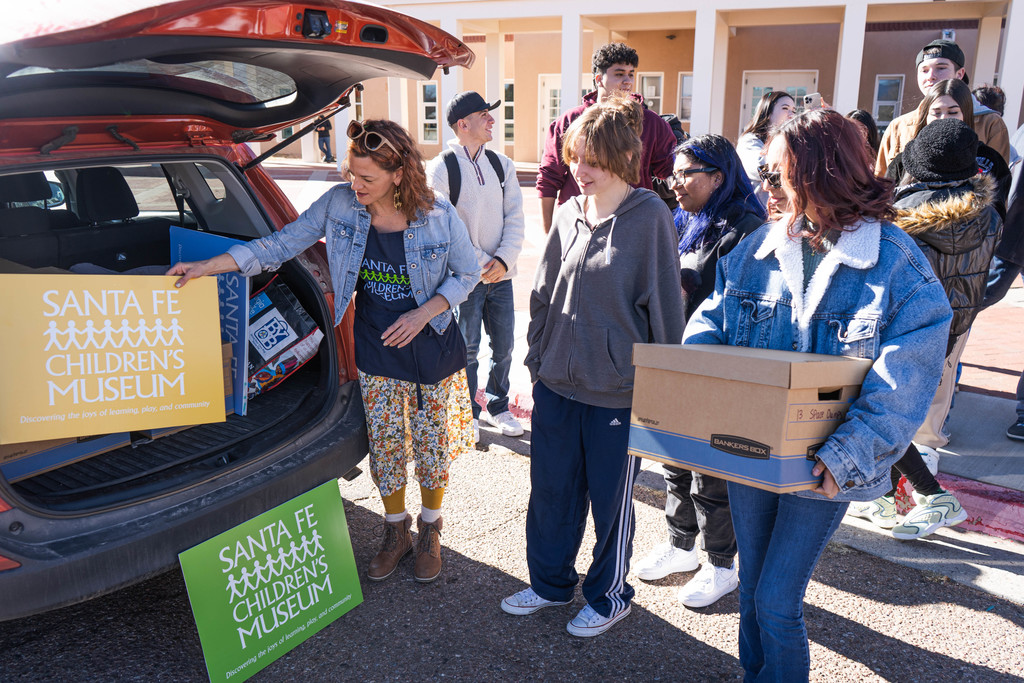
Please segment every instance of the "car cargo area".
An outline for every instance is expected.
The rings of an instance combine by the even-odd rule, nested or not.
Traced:
[[[172,263],[169,233],[171,225],[245,241],[271,233],[271,223],[251,196],[237,168],[215,157],[184,159],[178,157],[145,163],[116,161],[90,166],[56,166],[0,176],[0,273],[163,274]],[[27,505],[52,512],[81,512],[107,508],[183,490],[261,458],[272,459],[281,446],[293,441],[325,414],[337,398],[337,365],[332,316],[317,280],[303,267],[292,261],[277,272],[250,279],[250,293],[256,293],[276,275],[324,335],[314,356],[269,390],[249,398],[246,415],[228,414],[226,421],[172,429],[135,431],[109,448],[98,447],[93,454],[23,477],[5,476],[7,487]],[[78,444],[101,443],[97,435],[81,435]]]

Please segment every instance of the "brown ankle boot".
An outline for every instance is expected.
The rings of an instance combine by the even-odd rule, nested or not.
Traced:
[[[440,573],[442,566],[440,534],[443,520],[439,517],[434,523],[424,523],[421,517],[417,517],[418,537],[414,571],[414,577],[416,581],[425,583],[433,581]]]
[[[370,564],[367,574],[368,579],[375,581],[381,581],[388,578],[395,570],[401,559],[412,550],[413,544],[410,530],[412,522],[411,516],[407,515],[405,519],[394,523],[384,522],[384,537],[381,548]]]

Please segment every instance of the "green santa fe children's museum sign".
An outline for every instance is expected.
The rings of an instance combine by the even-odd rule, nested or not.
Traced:
[[[337,481],[330,481],[314,489],[180,554],[179,557],[211,681],[244,681],[363,601]]]

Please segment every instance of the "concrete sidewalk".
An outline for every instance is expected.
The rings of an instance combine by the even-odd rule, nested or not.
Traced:
[[[1024,443],[1007,440],[1004,430],[1016,419],[1014,393],[1024,362],[1021,336],[1024,331],[1024,288],[1015,287],[1001,303],[983,312],[975,322],[962,361],[963,369],[949,424],[953,441],[942,450],[939,481],[959,498],[971,516],[959,528],[1024,542]],[[532,384],[523,362],[529,318],[529,299],[534,273],[545,243],[539,208],[528,168],[520,173],[526,216],[526,236],[513,283],[516,309],[515,342],[511,374],[510,409],[518,417],[528,420],[532,409]],[[332,164],[313,165],[287,160],[274,159],[264,163],[300,212],[341,178]],[[480,387],[485,386],[490,352],[486,338],[480,343]],[[650,476],[650,485],[657,486],[660,464],[645,461],[643,482]]]

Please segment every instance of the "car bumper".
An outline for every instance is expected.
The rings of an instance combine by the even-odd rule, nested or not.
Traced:
[[[75,517],[47,517],[17,508],[0,514],[0,553],[21,563],[19,567],[0,573],[0,621],[19,618],[87,600],[155,575],[177,566],[179,553],[323,483],[342,476],[362,460],[368,450],[365,420],[357,382],[341,385],[336,403],[317,429],[310,430],[265,457],[182,491],[113,510]],[[33,530],[32,538],[21,538],[10,531],[18,527]]]

